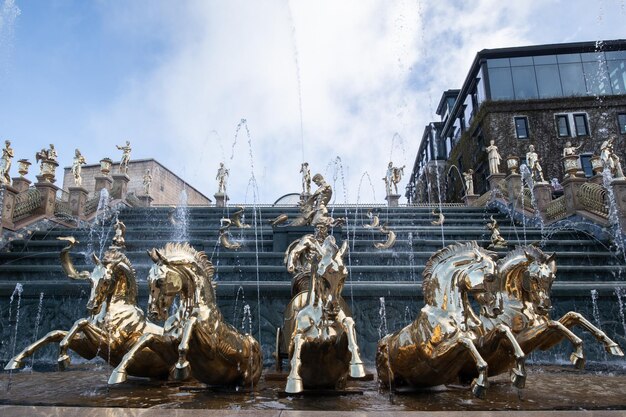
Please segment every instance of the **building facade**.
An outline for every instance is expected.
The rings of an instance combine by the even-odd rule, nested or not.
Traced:
[[[156,160],[152,159],[142,159],[140,160],[131,160],[128,167],[128,175],[130,179],[128,186],[128,193],[133,193],[137,196],[145,195],[143,180],[145,173],[149,168],[152,179],[149,195],[153,198],[152,205],[175,205],[179,204],[181,192],[186,189],[187,197],[187,204],[192,205],[210,205],[212,201],[206,196],[183,180]],[[95,177],[101,175],[99,163],[91,165],[84,165],[82,169],[82,187],[88,190],[91,197],[95,189]],[[63,191],[68,192],[70,187],[74,186],[74,180],[70,167],[64,168]],[[119,161],[112,165],[111,174],[119,173]]]
[[[440,193],[437,197],[449,202],[461,202],[464,195],[464,188],[460,173],[474,169],[474,186],[476,194],[483,194],[488,188],[489,169],[485,149],[493,139],[503,159],[499,172],[506,172],[505,160],[508,155],[517,155],[524,164],[528,146],[532,144],[539,155],[545,179],[563,178],[562,150],[568,140],[577,147],[585,174],[591,176],[590,157],[599,151],[600,144],[610,136],[617,137],[615,148],[622,161],[625,157],[626,125],[626,40],[601,41],[485,50],[478,52],[461,89],[444,91],[437,113],[442,119],[427,126],[415,162],[406,195],[410,202],[432,202],[434,193]]]

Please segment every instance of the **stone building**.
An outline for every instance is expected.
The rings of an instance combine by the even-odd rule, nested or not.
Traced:
[[[579,152],[581,165],[587,176],[591,176],[590,157],[598,153],[601,143],[609,136],[617,136],[615,149],[622,160],[626,157],[626,40],[601,41],[483,50],[477,53],[461,89],[445,91],[437,110],[440,120],[429,124],[425,130],[406,192],[409,202],[431,202],[441,195],[443,201],[462,202],[464,192],[460,173],[472,168],[475,172],[474,179],[475,193],[481,194],[487,191],[489,171],[485,148],[493,139],[503,159],[499,172],[506,173],[505,157],[516,154],[524,164],[528,146],[532,144],[539,155],[545,179],[563,179],[562,149],[568,140],[575,146],[581,145]]]
[[[167,168],[154,159],[130,160],[128,171],[129,181],[128,186],[128,193],[133,193],[138,196],[145,195],[143,181],[144,174],[149,168],[152,178],[152,182],[149,195],[153,198],[152,205],[175,205],[179,203],[181,193],[184,188],[187,193],[187,201],[189,205],[210,205],[212,200],[190,185]],[[83,187],[88,190],[91,197],[95,189],[95,177],[100,175],[100,164],[84,165],[82,169]],[[64,167],[63,191],[68,192],[68,188],[74,186],[74,180],[71,171],[71,167]],[[119,173],[119,161],[112,165],[111,174]]]

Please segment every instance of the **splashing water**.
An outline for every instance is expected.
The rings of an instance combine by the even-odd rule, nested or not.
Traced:
[[[12,350],[11,357],[14,357],[16,352],[17,340],[19,325],[19,317],[21,302],[21,298],[23,290],[23,286],[21,283],[17,283],[9,301],[9,326],[11,323],[11,314],[12,306],[14,299],[15,295],[17,295],[16,313],[15,320],[15,324],[12,345]],[[10,391],[11,383],[12,372],[11,370],[7,384],[7,391]]]
[[[300,122],[301,152],[302,162],[305,158],[304,139],[303,116],[302,96],[301,73],[297,43],[296,29],[290,2],[287,5],[289,21],[291,28],[291,36],[293,55],[296,74],[297,87],[298,99]]]
[[[188,230],[189,220],[188,195],[184,187],[179,196],[179,203],[176,208],[174,215],[175,223],[176,221],[174,232],[173,240],[177,242],[187,242],[189,238]]]
[[[624,294],[624,289],[620,287],[616,287],[615,289],[615,293],[617,297],[618,300],[619,314],[623,328],[624,332],[625,337],[626,335],[626,317],[625,319],[623,300],[622,298]]]
[[[380,303],[379,312],[380,322],[380,326],[379,324],[378,329],[379,339],[381,339],[386,335],[388,334],[387,319],[386,314],[385,297],[380,297],[379,299]]]
[[[44,294],[44,292],[41,292],[39,297],[39,301],[37,313],[36,318],[35,329],[33,341],[34,342],[38,340],[38,333],[41,320],[42,316],[42,309]],[[31,357],[31,373],[34,365],[35,356],[35,353],[34,351]]]
[[[598,293],[596,289],[594,289],[590,290],[591,293],[592,305],[593,316],[597,326],[599,329],[601,326],[600,315],[598,307]]]

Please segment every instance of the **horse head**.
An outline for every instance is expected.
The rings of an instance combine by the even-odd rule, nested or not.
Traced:
[[[541,315],[546,315],[550,312],[552,308],[550,296],[552,285],[556,276],[556,269],[555,254],[547,255],[538,250],[534,253],[524,252],[528,262],[526,271],[522,274],[521,286],[526,300],[531,302],[535,311]]]

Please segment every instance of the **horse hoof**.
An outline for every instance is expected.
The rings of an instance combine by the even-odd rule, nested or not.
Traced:
[[[355,378],[362,378],[366,375],[364,367],[362,363],[358,363],[360,364],[351,364],[350,367],[350,377]]]
[[[585,360],[584,356],[575,352],[571,354],[570,359],[571,363],[578,369],[584,369],[585,365]]]
[[[20,361],[16,359],[11,359],[4,368],[4,370],[10,371],[20,369],[23,365],[24,364]]]
[[[618,356],[624,356],[624,354],[621,348],[616,344],[613,344],[606,347],[607,352],[613,355]]]
[[[520,389],[524,388],[525,386],[526,375],[522,373],[518,370],[514,368],[511,372],[511,381],[513,386]]]
[[[68,368],[70,364],[70,359],[69,355],[65,354],[58,357],[58,366],[60,370],[64,370]]]
[[[478,383],[477,383],[476,379],[471,383],[471,388],[472,392],[475,397],[480,399],[484,399],[486,395],[487,387]]]
[[[177,363],[174,369],[173,376],[174,380],[179,381],[183,381],[187,380],[190,376],[191,373],[190,370],[189,362],[186,361],[181,365]]]
[[[110,376],[108,383],[110,385],[119,384],[125,382],[127,379],[127,373],[124,371],[120,371],[114,370]]]
[[[287,381],[285,391],[287,393],[293,394],[300,393],[303,391],[303,386],[302,379],[300,378],[288,378]]]

